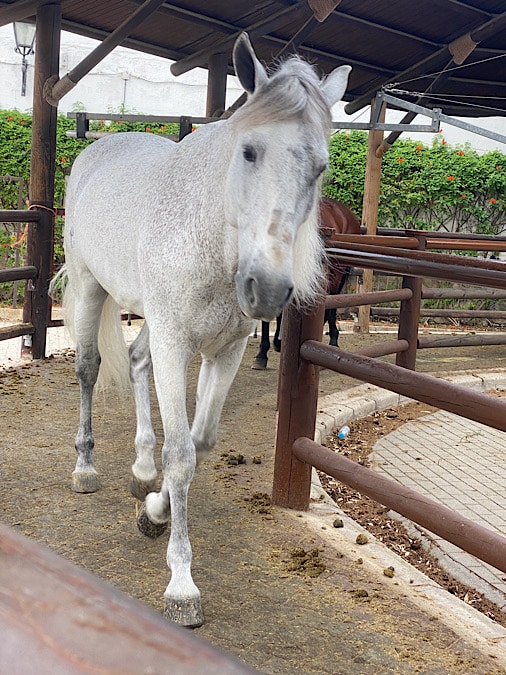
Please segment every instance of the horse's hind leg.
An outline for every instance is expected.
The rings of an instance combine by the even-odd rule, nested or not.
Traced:
[[[132,344],[129,351],[130,359],[130,378],[132,383],[136,408],[137,427],[135,441],[136,459],[132,467],[132,476],[130,487],[132,495],[141,501],[145,500],[146,495],[154,490],[157,473],[153,457],[156,440],[152,426],[151,418],[149,384],[152,367],[149,343],[149,330],[146,322],[137,337]]]
[[[98,347],[98,332],[103,304],[107,296],[106,292],[93,280],[80,280],[79,296],[75,299],[74,320],[76,339],[76,353],[75,370],[80,384],[80,420],[75,442],[77,457],[75,469],[72,475],[72,488],[75,492],[84,493],[89,493],[97,491],[99,487],[98,476],[93,463],[93,454],[94,440],[92,430],[92,404],[93,390],[97,379],[100,363],[100,357]]]

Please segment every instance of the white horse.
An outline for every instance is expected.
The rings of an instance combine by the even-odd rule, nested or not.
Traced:
[[[130,374],[137,410],[136,459],[133,465],[132,493],[145,502],[139,518],[139,529],[149,536],[158,536],[172,520],[167,559],[172,574],[165,593],[165,615],[182,625],[197,626],[203,623],[200,594],[191,576],[191,550],[187,528],[187,494],[196,464],[214,447],[221,410],[256,320],[272,320],[292,298],[299,303],[311,302],[319,292],[322,270],[322,245],[318,230],[319,179],[327,164],[327,135],[330,130],[330,106],[342,98],[351,67],[341,66],[321,82],[312,66],[298,58],[287,59],[270,78],[257,58],[246,35],[240,36],[234,47],[233,59],[238,78],[249,95],[248,102],[229,119],[202,127],[178,144],[150,134],[120,133],[98,141],[83,151],[74,164],[67,191],[65,242],[67,284],[65,293],[66,323],[72,327],[77,347],[76,370],[81,392],[80,423],[76,438],[77,463],[73,475],[73,490],[90,493],[98,489],[98,479],[92,460],[91,402],[100,364],[119,360],[119,307],[145,318],[143,329],[130,348]],[[153,457],[155,439],[151,423],[148,386],[152,369],[164,431],[162,489],[153,492],[157,475]],[[185,405],[187,364],[198,351],[202,356],[194,420],[190,430]],[[109,343],[99,343],[99,332],[109,337]]]

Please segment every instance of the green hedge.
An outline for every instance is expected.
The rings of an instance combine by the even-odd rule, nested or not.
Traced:
[[[378,225],[391,227],[457,231],[484,234],[500,234],[506,230],[506,155],[496,150],[480,155],[467,144],[463,146],[450,146],[442,139],[436,138],[430,148],[412,139],[399,139],[383,157],[381,190],[378,217]],[[360,131],[334,134],[330,142],[330,165],[324,189],[324,193],[349,205],[357,214],[361,215],[367,151],[367,133]]]
[[[28,198],[32,120],[31,114],[12,110],[0,110],[0,176],[12,176],[23,179],[24,185],[22,199],[23,205]],[[65,185],[65,178],[78,154],[92,141],[70,138],[66,134],[67,130],[75,130],[75,121],[59,115],[57,125],[57,142],[55,162],[55,207],[62,207],[64,203]],[[21,258],[19,263],[23,265],[26,243],[23,239],[19,224],[0,224],[0,268],[16,266],[16,255]],[[117,121],[112,123],[103,120],[90,122],[90,130],[103,131],[142,131],[165,135],[178,134],[180,125],[148,124]],[[0,181],[0,209],[18,209],[18,181]],[[55,225],[55,264],[63,263],[62,235],[63,218],[57,218]],[[0,302],[9,301],[12,297],[12,284],[3,284],[0,288]],[[23,285],[20,284],[17,300],[22,301]]]

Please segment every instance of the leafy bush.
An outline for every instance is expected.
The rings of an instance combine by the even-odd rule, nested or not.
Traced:
[[[23,187],[20,206],[18,190],[20,181],[0,180],[0,209],[12,209],[23,208],[29,197],[30,158],[32,127],[32,118],[30,113],[22,113],[16,110],[0,110],[0,175],[21,178]],[[75,121],[60,115],[57,122],[57,130],[55,164],[55,190],[54,203],[55,207],[64,207],[65,181],[74,161],[80,152],[92,141],[67,137],[66,131],[76,129]],[[0,227],[0,268],[23,265],[25,255],[26,243],[21,224],[3,223]],[[90,130],[101,131],[136,131],[149,132],[162,135],[178,135],[180,125],[156,123],[148,124],[117,121],[109,123],[105,120],[90,122]],[[57,217],[55,221],[55,265],[63,263],[63,218]],[[0,303],[12,298],[12,284],[3,284],[0,288]],[[23,284],[20,284],[17,300],[22,301]]]
[[[506,156],[497,150],[480,155],[469,146],[450,146],[442,139],[436,138],[430,148],[410,139],[399,139],[383,157],[381,190],[377,224],[392,227],[456,231],[483,234],[499,234],[506,230]],[[330,166],[324,190],[326,194],[348,204],[357,214],[361,214],[367,151],[367,132],[353,131],[349,133],[336,133],[330,141]]]
[[[379,226],[424,229],[439,229],[486,234],[498,234],[506,231],[506,156],[497,150],[480,155],[468,146],[452,147],[438,137],[430,148],[410,139],[399,139],[383,158],[381,191],[378,218]],[[326,194],[346,204],[360,216],[362,208],[367,150],[367,133],[360,131],[338,132],[331,138],[329,146],[330,161],[324,188]],[[27,201],[30,166],[31,115],[17,111],[0,111],[0,174],[20,177],[24,180],[23,202]],[[64,205],[65,180],[76,157],[90,141],[67,137],[67,130],[75,129],[75,122],[59,115],[57,127],[57,145],[55,161],[55,207]],[[0,227],[0,267],[13,266],[19,258],[23,261],[25,243],[18,225],[3,223]],[[140,131],[168,135],[178,135],[180,125],[101,120],[90,122],[90,131]],[[18,209],[18,183],[0,182],[0,209]],[[63,218],[57,218],[55,229],[55,259],[57,264],[63,261],[62,238]],[[11,287],[4,285],[0,300],[6,300]]]

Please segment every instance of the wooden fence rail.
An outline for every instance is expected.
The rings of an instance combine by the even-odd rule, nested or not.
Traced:
[[[129,598],[121,592],[35,542],[0,524],[0,672],[53,674],[58,673],[126,673],[133,675],[156,673],[238,675],[257,672],[215,648],[189,631],[170,622],[141,602]]]
[[[413,521],[500,570],[506,573],[506,538],[492,531],[411,489],[404,486],[398,482],[380,475],[376,472],[365,467],[306,438],[299,438],[294,443],[293,452],[298,459],[330,475],[390,509]]]

